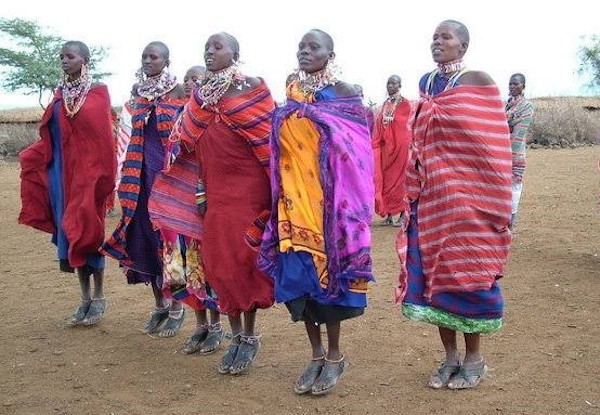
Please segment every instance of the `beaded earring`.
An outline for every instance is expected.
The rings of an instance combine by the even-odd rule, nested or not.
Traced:
[[[144,83],[147,77],[146,76],[143,69],[143,66],[142,66],[135,72],[135,76],[139,83]]]
[[[83,63],[81,67],[80,76],[83,77],[87,77],[89,73],[89,69],[88,64],[84,63]]]

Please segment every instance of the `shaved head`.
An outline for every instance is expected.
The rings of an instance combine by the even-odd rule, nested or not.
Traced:
[[[308,32],[313,32],[318,34],[318,35],[322,37],[325,48],[326,47],[329,52],[333,52],[334,50],[334,43],[332,38],[329,34],[322,30],[318,29],[312,29]]]

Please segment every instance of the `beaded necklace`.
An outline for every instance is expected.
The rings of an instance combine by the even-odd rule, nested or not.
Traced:
[[[524,99],[524,95],[520,94],[519,96],[513,97],[515,96],[510,96],[507,101],[505,107],[506,111],[510,112]]]
[[[458,60],[446,63],[439,63],[438,66],[439,73],[444,74],[448,74],[460,71],[464,69],[465,67],[464,61],[461,59]]]
[[[307,73],[304,71],[299,69],[295,70],[291,77],[292,80],[298,80],[300,92],[305,96],[314,96],[315,93],[324,88],[331,85],[335,85],[339,80],[339,76],[341,72],[338,67],[334,64],[332,60],[329,60],[325,68],[320,71],[312,73]]]
[[[397,105],[403,102],[403,98],[398,90],[397,92],[389,96],[386,101],[384,105],[384,112],[382,117],[382,121],[384,125],[391,123],[394,119],[394,115]]]
[[[238,65],[234,64],[219,71],[214,72],[207,70],[201,84],[196,91],[197,97],[203,101],[202,107],[207,106],[205,105],[215,106],[229,89],[232,84],[240,91],[244,86],[249,87],[245,77],[240,70]]]
[[[138,95],[150,101],[153,101],[174,89],[177,85],[177,78],[169,72],[164,70],[159,74],[151,77],[147,77],[141,68],[135,73],[139,81],[136,90]]]
[[[446,91],[454,87],[459,78],[467,71],[467,69],[462,59],[444,64],[438,64],[438,68],[431,72],[428,77],[426,85],[425,90],[427,94],[431,94],[431,89],[433,85],[433,82],[436,76],[445,77],[450,74],[451,74],[448,78],[444,91]]]
[[[63,101],[64,106],[67,116],[71,118],[74,117],[83,105],[93,82],[87,71],[82,71],[80,77],[69,82],[65,73],[63,76],[59,85],[62,91]]]

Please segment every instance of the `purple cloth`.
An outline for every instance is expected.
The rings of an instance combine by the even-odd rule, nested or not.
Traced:
[[[373,281],[370,249],[371,243],[370,224],[373,214],[374,187],[373,178],[373,159],[370,137],[364,108],[359,97],[344,97],[310,103],[305,103],[288,100],[287,105],[275,110],[271,140],[271,164],[273,172],[271,176],[272,212],[263,235],[259,260],[259,267],[275,279],[278,274],[279,239],[277,230],[278,218],[278,203],[281,189],[279,132],[285,119],[297,112],[298,117],[305,117],[312,121],[320,134],[319,151],[320,181],[324,196],[324,232],[329,282],[327,289],[327,296],[336,297],[348,289],[350,282],[360,279]]]
[[[163,167],[164,163],[165,151],[158,133],[155,111],[153,109],[144,130],[143,162],[141,176],[141,187],[135,213],[129,225],[127,234],[126,251],[133,264],[127,272],[127,280],[129,284],[148,283],[158,278],[157,283],[160,287],[162,275],[162,262],[158,252],[161,247],[159,232],[153,229],[148,212],[148,200],[156,175]]]

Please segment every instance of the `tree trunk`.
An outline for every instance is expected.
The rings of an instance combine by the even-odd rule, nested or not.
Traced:
[[[42,101],[43,91],[41,87],[38,92],[38,102],[40,106],[43,110],[45,110],[45,106],[43,105],[41,99]]]

